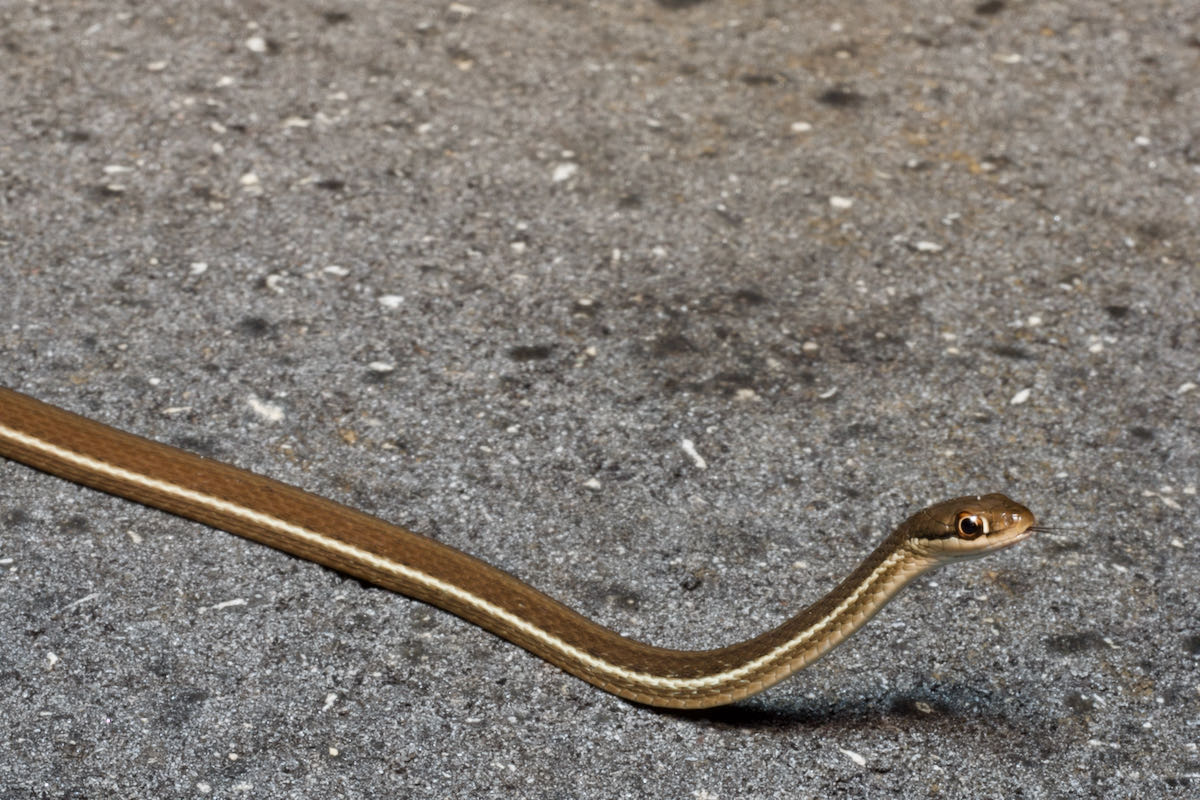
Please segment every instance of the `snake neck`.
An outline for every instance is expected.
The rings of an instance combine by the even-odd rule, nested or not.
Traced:
[[[860,629],[909,582],[938,563],[906,546],[907,532],[902,528],[893,533],[835,588],[796,615],[776,627],[747,641],[715,650],[693,651],[657,649],[622,637],[619,644],[610,639],[601,660],[603,665],[580,676],[610,691],[642,703],[680,708],[701,708],[724,704],[754,695],[813,663]]]

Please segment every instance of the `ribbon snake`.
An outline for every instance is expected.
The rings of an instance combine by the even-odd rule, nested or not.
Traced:
[[[709,651],[667,650],[626,638],[584,617],[505,572],[454,548],[289,485],[108,426],[0,387],[0,455],[51,474],[233,533],[442,608],[482,627],[606,691],[638,703],[675,708],[703,708],[732,702],[756,694],[812,663],[847,639],[916,576],[934,567],[1004,549],[1031,536],[1035,518],[1029,510],[1000,494],[956,498],[920,510],[900,525],[833,590],[780,625],[749,640]]]

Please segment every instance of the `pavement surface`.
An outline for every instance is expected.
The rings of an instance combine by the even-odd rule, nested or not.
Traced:
[[[821,595],[913,509],[952,496],[1002,490],[1057,527],[1014,550],[921,579],[845,647],[770,692],[727,709],[695,714],[661,713],[614,699],[448,614],[260,546],[5,462],[0,464],[0,789],[2,798],[1180,797],[1200,788],[1200,260],[1200,7],[1178,2],[450,2],[2,3],[0,14],[0,383],[112,424],[268,474],[416,529],[499,565],[617,630],[663,645],[707,648],[756,634]]]

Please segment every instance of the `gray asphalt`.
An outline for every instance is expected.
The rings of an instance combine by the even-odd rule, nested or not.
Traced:
[[[0,796],[5,798],[662,797],[1181,797],[1200,787],[1200,501],[1200,16],[1193,4],[1166,2],[786,2],[442,3],[368,1],[339,3],[3,3],[0,21],[0,382],[46,401],[279,478],[421,531],[499,565],[620,631],[667,646],[712,647],[757,633],[827,590],[912,509],[955,495],[1003,490],[1057,529],[1009,552],[922,578],[847,646],[763,696],[714,713],[664,714],[614,699],[447,614],[259,546],[4,462],[0,467]]]

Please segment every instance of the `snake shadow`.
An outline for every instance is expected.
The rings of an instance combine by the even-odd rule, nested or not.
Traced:
[[[775,700],[757,698],[710,709],[685,710],[650,708],[650,712],[659,715],[705,722],[719,726],[745,730],[843,728],[875,727],[883,724],[912,728],[934,728],[969,720],[1009,724],[1002,694],[967,683],[955,682],[927,682],[894,689],[875,697],[815,698],[803,697]]]

